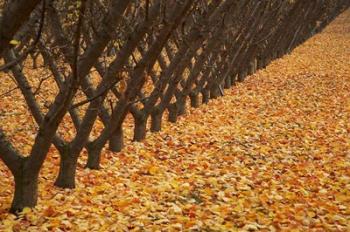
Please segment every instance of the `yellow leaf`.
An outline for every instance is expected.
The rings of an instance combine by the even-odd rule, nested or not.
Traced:
[[[119,208],[124,208],[130,205],[131,205],[132,202],[128,199],[120,199],[122,200],[117,200],[112,203],[113,205],[118,207]],[[107,210],[109,210],[108,208]]]
[[[170,183],[170,184],[176,191],[179,190],[179,184],[176,180],[172,180]]]
[[[27,214],[31,212],[33,210],[31,208],[27,207],[25,207],[22,212],[22,214]]]
[[[148,170],[151,175],[157,175],[155,174],[159,173],[159,168],[155,166],[151,166]]]
[[[15,41],[14,39],[10,41],[9,44],[16,46],[20,44],[20,41],[16,40]]]
[[[308,211],[307,214],[310,218],[314,218],[316,215],[316,213],[312,211]]]
[[[9,219],[5,219],[7,220],[2,221],[2,224],[6,227],[12,227],[14,225],[15,221]]]

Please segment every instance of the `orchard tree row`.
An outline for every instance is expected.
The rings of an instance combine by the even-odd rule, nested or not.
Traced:
[[[19,0],[15,1],[0,1],[1,12],[0,25],[0,71],[12,76],[38,126],[37,133],[29,155],[22,155],[10,141],[0,122],[0,158],[10,170],[14,177],[15,189],[11,212],[16,213],[27,207],[35,207],[38,196],[38,175],[52,144],[60,155],[60,166],[55,185],[62,188],[74,188],[77,162],[84,148],[88,151],[87,168],[98,169],[104,147],[118,153],[123,147],[123,124],[128,114],[132,115],[134,124],[134,141],[144,140],[147,131],[156,132],[161,130],[163,119],[175,122],[179,116],[186,113],[187,106],[198,107],[212,99],[224,95],[224,89],[230,88],[258,70],[267,66],[271,61],[284,55],[316,33],[320,32],[328,23],[349,6],[349,0],[290,0],[286,1],[274,0],[214,0],[210,1],[196,0],[81,0],[77,1],[51,0]],[[52,101],[44,105],[35,97],[40,86],[32,86],[30,73],[23,71],[24,63],[32,59],[33,70],[42,64],[49,72],[58,90]],[[57,132],[60,124],[67,115],[73,123],[75,135],[69,141]],[[98,120],[105,126],[97,136],[91,137],[91,131]]]

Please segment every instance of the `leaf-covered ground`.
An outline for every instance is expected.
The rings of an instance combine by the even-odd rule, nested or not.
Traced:
[[[41,173],[39,203],[34,211],[27,209],[19,219],[7,213],[11,200],[13,186],[9,171],[0,162],[0,231],[145,231],[177,231],[181,230],[204,231],[256,231],[350,231],[350,10],[339,17],[322,33],[315,36],[286,56],[274,62],[267,68],[250,77],[243,83],[226,92],[226,96],[194,110],[176,124],[166,123],[163,132],[149,135],[144,143],[129,143],[123,152],[114,154],[105,151],[101,171],[83,170],[84,156],[80,162],[77,176],[78,182],[76,190],[62,190],[52,186],[59,162],[57,153],[52,149]],[[0,105],[10,107],[10,98],[0,99]],[[26,141],[28,137],[21,138],[21,129],[16,134],[19,143]],[[21,122],[15,114],[6,119]],[[10,130],[19,125],[9,125]],[[33,124],[27,122],[28,129]]]

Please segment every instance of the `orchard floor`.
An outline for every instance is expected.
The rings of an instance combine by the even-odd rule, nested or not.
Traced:
[[[197,109],[192,109],[175,124],[166,123],[162,132],[149,135],[143,143],[128,143],[122,152],[113,154],[107,151],[103,153],[102,170],[96,171],[83,169],[84,157],[80,161],[77,177],[77,188],[73,190],[62,190],[53,186],[59,163],[58,154],[52,149],[41,173],[38,206],[33,210],[26,209],[18,219],[7,213],[13,192],[12,177],[4,165],[0,162],[0,231],[112,231],[177,231],[181,230],[204,231],[276,231],[350,231],[350,12],[349,9],[328,26],[322,33],[315,36],[283,58],[275,61],[265,69],[251,76],[244,82],[225,92],[225,96]]]

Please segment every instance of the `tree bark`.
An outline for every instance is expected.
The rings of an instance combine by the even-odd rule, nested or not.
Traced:
[[[190,96],[190,99],[191,107],[196,108],[198,108],[200,105],[198,94],[194,93],[192,93],[188,96]]]
[[[240,82],[244,81],[245,77],[246,79],[247,73],[246,69],[244,69],[239,72],[238,81]]]
[[[144,116],[138,117],[136,117],[134,123],[134,134],[133,141],[141,141],[145,139],[146,135],[147,117],[143,115]]]
[[[237,76],[237,74],[235,73],[232,75],[231,75],[230,79],[231,77],[231,84],[232,86],[236,84]]]
[[[168,108],[169,113],[168,117],[168,121],[174,123],[178,122],[177,121],[177,108],[175,103],[171,104],[170,104]]]
[[[176,103],[177,107],[176,106],[177,110],[177,116],[184,115],[186,114],[186,98],[185,96],[181,96],[177,99]]]
[[[90,147],[86,150],[88,150],[88,158],[87,163],[85,167],[91,169],[96,170],[100,169],[100,165],[101,153],[102,147],[101,149],[97,146],[93,144],[90,145],[86,147]]]
[[[231,88],[232,84],[232,80],[230,76],[228,76],[225,80],[224,88],[227,89]]]
[[[210,99],[215,99],[221,96],[220,92],[219,85],[215,83],[213,83],[212,87],[210,89]]]
[[[66,148],[64,152],[60,153],[60,159],[61,157],[59,172],[58,176],[55,181],[54,185],[61,188],[68,188],[72,189],[75,188],[75,180],[77,164],[77,157],[70,152],[68,145],[66,145]]]
[[[157,132],[161,130],[161,126],[162,120],[163,112],[156,112],[151,114],[151,132]]]
[[[121,125],[120,127],[118,127],[111,137],[109,141],[109,149],[114,152],[119,152],[123,149],[124,145],[124,138],[123,129]]]
[[[201,92],[202,94],[202,101],[205,105],[206,104],[209,102],[209,91],[208,90],[204,88]]]
[[[255,73],[257,69],[257,59],[255,58],[251,61],[250,66],[249,75],[251,75]]]
[[[264,63],[262,58],[260,57],[258,58],[257,59],[257,70],[259,70],[263,68],[264,68],[264,64],[262,63]]]
[[[15,186],[15,190],[13,199],[12,204],[10,209],[10,213],[12,213],[16,214],[20,212],[26,207],[32,208],[36,206],[37,202],[38,194],[38,174],[32,175],[27,168],[23,168],[19,173],[19,174],[14,176]]]

